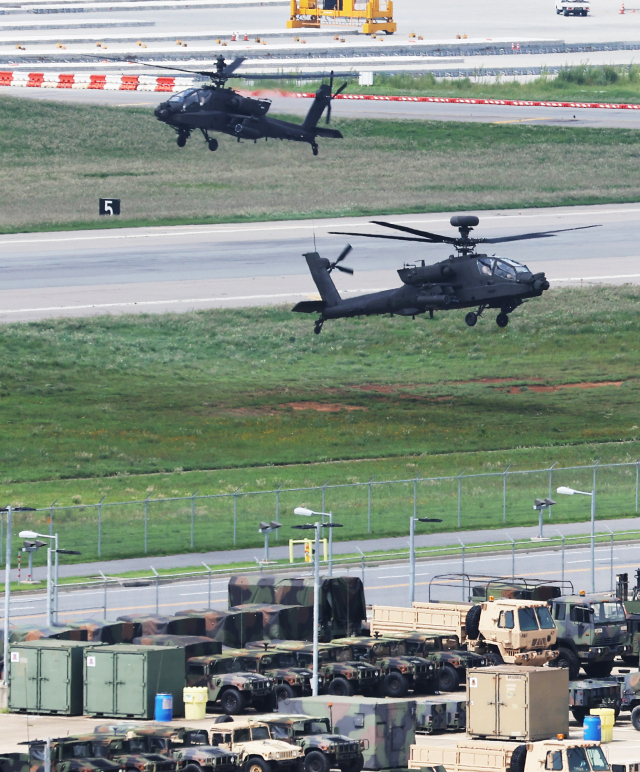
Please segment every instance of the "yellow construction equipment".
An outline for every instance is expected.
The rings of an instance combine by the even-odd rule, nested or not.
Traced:
[[[393,20],[393,0],[291,0],[291,16],[286,28],[318,28],[323,24],[354,25],[362,25],[362,32],[366,34],[374,34],[379,33],[392,34],[396,31],[397,27]]]

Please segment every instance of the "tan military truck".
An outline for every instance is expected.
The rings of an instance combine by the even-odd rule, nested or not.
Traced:
[[[304,750],[300,747],[281,740],[271,739],[271,733],[268,725],[259,721],[243,720],[235,721],[216,723],[211,729],[211,744],[236,755],[238,767],[245,772],[302,772],[304,761]]]
[[[443,765],[448,772],[540,772],[544,770],[570,772],[610,772],[610,767],[599,743],[590,741],[553,739],[523,744],[513,742],[489,741],[476,741],[468,739],[459,741],[456,746],[442,746],[425,744],[411,745],[408,769],[420,769],[427,766]]]
[[[413,608],[401,608],[374,606],[372,611],[371,630],[372,635],[425,630],[446,632],[458,637],[461,645],[466,645],[467,650],[483,655],[490,655],[495,664],[542,665],[556,658],[559,654],[552,649],[556,641],[557,629],[545,602],[504,598],[498,598],[474,605],[467,603],[414,603]]]

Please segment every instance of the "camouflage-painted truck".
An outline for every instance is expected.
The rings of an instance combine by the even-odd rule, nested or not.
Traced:
[[[343,772],[361,772],[364,764],[363,753],[363,746],[360,741],[333,732],[328,718],[278,713],[261,720],[269,725],[273,737],[299,746],[304,751],[304,772],[327,772],[331,769],[339,769]]]
[[[378,691],[384,675],[380,667],[356,660],[352,648],[347,645],[340,645],[334,642],[318,644],[319,692],[340,696],[350,696],[356,694],[371,695]],[[313,666],[313,644],[297,641],[275,641],[275,650],[287,652],[295,656],[297,665],[311,671]]]
[[[411,690],[418,692],[435,692],[438,687],[438,672],[440,668],[437,664],[420,657],[408,656],[404,641],[392,638],[371,638],[362,636],[350,638],[337,639],[335,643],[351,646],[355,659],[381,669],[383,677],[380,689],[385,696],[394,697],[403,697]]]
[[[607,679],[588,679],[569,682],[569,708],[574,718],[579,725],[583,724],[585,718],[592,708],[611,708],[615,710],[617,715],[620,711],[622,703],[620,682],[615,678]]]
[[[260,721],[235,721],[231,719],[232,723],[218,722],[211,730],[211,743],[221,748],[237,754],[238,764],[245,772],[303,772],[304,754],[302,748],[281,740],[273,739],[268,725]]]
[[[186,687],[208,687],[208,703],[212,704],[219,703],[224,713],[231,715],[242,714],[247,707],[253,707],[259,712],[269,710],[272,705],[274,686],[273,680],[258,673],[237,671],[234,660],[223,655],[195,657],[186,660]]]
[[[0,772],[44,772],[44,744],[34,743],[29,750],[29,753],[8,753],[0,755]],[[122,772],[122,768],[113,762],[102,758],[56,758],[52,751],[51,760],[51,772]]]
[[[176,772],[177,768],[176,761],[168,756],[157,752],[138,749],[137,744],[122,736],[112,736],[102,733],[85,734],[56,741],[57,749],[61,749],[61,758],[67,758],[72,753],[74,758],[104,758],[114,762],[118,767],[126,772]]]
[[[230,649],[225,651],[223,656],[233,658],[235,666],[239,672],[249,672],[258,673],[272,680],[273,684],[274,708],[279,701],[296,696],[303,696],[311,693],[311,672],[306,668],[298,667],[295,656],[289,652],[275,650],[271,648],[262,651],[255,649]]]
[[[621,711],[631,711],[631,721],[632,725],[636,731],[640,731],[640,672],[636,671],[622,675],[615,676],[615,681],[619,684],[621,692]],[[607,680],[614,680],[613,678]]]
[[[100,735],[119,735],[127,738],[131,751],[138,753],[156,753],[173,759],[179,772],[224,772],[238,772],[237,757],[235,753],[210,745],[207,729],[201,729],[161,724],[143,725],[128,723],[117,724],[102,724],[95,727],[94,732]]]
[[[439,668],[437,672],[439,691],[455,691],[462,684],[466,684],[466,672],[468,668],[477,668],[491,665],[492,661],[488,657],[461,649],[457,636],[435,632],[418,631],[404,634],[396,634],[388,637],[404,641],[407,655],[425,658],[437,664]]]

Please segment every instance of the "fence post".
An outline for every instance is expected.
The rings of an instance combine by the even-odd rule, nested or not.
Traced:
[[[561,567],[561,579],[564,584],[565,568],[565,536],[557,530],[556,531],[559,535],[561,539],[561,553],[562,557],[561,558],[562,562]]]
[[[510,468],[511,464],[504,470],[503,476],[503,523],[506,523],[506,503],[507,481],[507,473]]]
[[[461,482],[462,476],[466,468],[464,468],[458,476],[458,485],[457,508],[457,525],[459,529],[461,526]]]
[[[212,570],[207,564],[203,562],[202,565],[204,565],[208,572],[208,609],[211,609],[211,584]]]
[[[549,469],[549,498],[552,499],[553,485],[553,470],[557,463],[555,461]],[[552,506],[548,506],[548,514],[550,520],[552,517]]]
[[[233,493],[234,501],[233,526],[233,543],[235,547],[237,540],[237,501],[238,493],[243,486],[241,486]]]
[[[151,567],[151,571],[152,570],[155,576],[155,588],[156,592],[155,605],[155,613],[158,614],[159,612],[159,575],[155,568]]]
[[[195,516],[195,497],[199,489],[195,489],[197,490],[192,494],[191,499],[191,522],[190,541],[190,545],[193,550],[194,546],[194,538]]]
[[[145,506],[144,529],[144,551],[146,555],[148,551],[148,505],[151,494],[149,494],[144,502]]]
[[[323,484],[322,489],[322,498],[321,509],[324,513],[325,509],[325,490],[326,486],[330,480],[330,478]]]
[[[465,554],[466,546],[458,537],[458,540],[462,548],[462,568],[461,572],[462,576],[462,601],[465,601],[464,583],[465,567]]]
[[[280,490],[283,484],[281,484],[276,491],[276,504],[275,521],[279,523],[279,498]],[[278,542],[279,534],[279,529],[275,529],[275,538]]]
[[[103,496],[98,505],[98,547],[97,551],[98,557],[101,557],[102,537],[102,503],[107,496]]]
[[[370,480],[368,484],[368,510],[367,517],[368,533],[371,533],[371,502],[372,486],[372,482],[375,478],[375,474]]]

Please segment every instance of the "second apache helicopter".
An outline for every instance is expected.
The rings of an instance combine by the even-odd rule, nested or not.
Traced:
[[[323,113],[327,110],[326,124],[330,123],[331,101],[347,87],[346,82],[333,94],[333,72],[329,83],[320,86],[302,124],[293,123],[266,116],[271,105],[270,100],[242,96],[225,84],[230,77],[245,77],[233,74],[246,58],[240,56],[227,66],[223,57],[218,55],[216,62],[216,70],[195,72],[174,67],[162,66],[162,68],[195,74],[210,78],[210,83],[175,94],[157,106],[154,112],[157,119],[173,127],[178,134],[177,145],[183,148],[194,129],[201,131],[210,150],[215,151],[218,147],[218,140],[209,136],[209,132],[219,132],[236,137],[238,141],[274,138],[309,143],[314,155],[318,155],[317,137],[343,138],[340,131],[317,125]],[[267,77],[281,80],[282,76],[251,76],[251,78]]]
[[[465,323],[472,327],[486,308],[501,309],[495,320],[499,327],[506,327],[509,321],[509,314],[529,298],[538,297],[551,286],[543,272],[532,274],[527,266],[509,259],[475,253],[476,245],[480,243],[488,244],[551,237],[557,233],[599,226],[589,226],[495,238],[470,238],[469,233],[480,223],[477,216],[457,215],[450,218],[451,225],[459,229],[460,237],[444,236],[392,223],[371,221],[379,225],[414,235],[410,237],[358,233],[330,232],[335,234],[412,241],[423,243],[445,243],[453,246],[457,254],[434,264],[405,265],[398,273],[403,283],[402,287],[345,299],[341,298],[330,276],[333,269],[352,274],[354,270],[340,265],[352,248],[349,244],[333,263],[315,252],[304,255],[322,300],[299,302],[291,311],[309,313],[320,312],[313,331],[319,335],[325,320],[366,315],[395,314],[414,317],[428,311],[433,318],[434,311],[478,307],[465,315]]]

